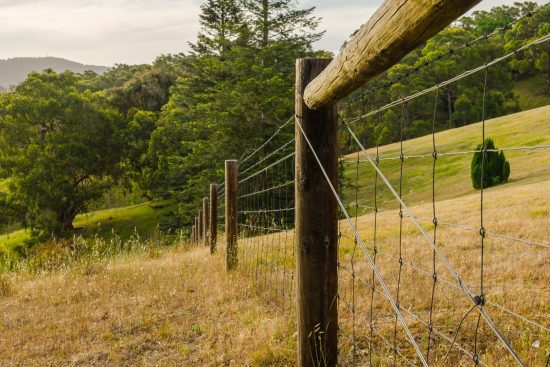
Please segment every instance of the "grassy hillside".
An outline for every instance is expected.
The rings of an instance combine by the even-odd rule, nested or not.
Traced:
[[[513,90],[514,94],[519,98],[520,107],[523,111],[544,106],[550,105],[550,94],[546,93],[547,88],[547,84],[544,78],[539,76],[536,76],[517,82]]]
[[[92,237],[96,235],[100,237],[108,239],[113,233],[117,234],[123,241],[129,239],[133,234],[137,234],[141,237],[148,237],[154,233],[162,216],[169,211],[174,209],[174,205],[169,202],[148,202],[141,204],[120,208],[107,209],[80,215],[75,220],[75,227],[82,229],[82,234],[86,237]],[[8,250],[12,250],[17,246],[23,245],[26,240],[29,239],[29,233],[23,230],[19,230],[11,233],[0,235],[0,247]]]
[[[295,362],[295,315],[281,312],[258,294],[252,278],[239,272],[228,275],[224,269],[223,248],[212,258],[207,249],[200,247],[187,252],[179,248],[165,250],[161,255],[120,258],[106,262],[80,263],[58,273],[36,276],[24,274],[0,275],[0,330],[5,337],[0,339],[0,360],[10,361],[7,366],[77,365],[82,366],[141,365],[145,366],[212,365],[289,366]],[[547,334],[491,305],[497,304],[547,326],[550,264],[545,260],[544,250],[509,243],[505,239],[487,240],[486,283],[487,310],[527,365],[542,366],[550,341]],[[549,238],[547,197],[550,193],[550,180],[526,185],[503,185],[487,193],[487,228],[492,232],[508,233],[539,241]],[[417,270],[430,268],[431,250],[410,223],[405,221],[402,258],[404,262],[401,285],[401,302],[405,319],[414,335],[420,340],[428,333],[425,326],[411,315],[427,318],[432,276]],[[476,288],[479,264],[479,235],[440,226],[438,245],[468,284]],[[437,331],[452,336],[456,326],[470,305],[462,292],[445,284],[452,284],[452,275],[438,262],[439,281],[436,291],[434,327]],[[392,294],[396,288],[398,225],[396,213],[380,213],[378,220],[379,251],[377,264]],[[369,286],[371,271],[360,249],[355,254],[355,285],[356,313],[363,316],[356,321],[355,343],[365,350],[368,344],[368,320],[371,290]],[[440,220],[476,225],[479,196],[474,194],[439,202]],[[490,366],[514,365],[489,328],[483,327],[479,337],[482,344],[481,359]],[[340,271],[340,335],[351,336],[352,313],[343,306],[352,299],[350,273]],[[375,297],[376,332],[391,341],[395,323],[388,305],[379,291]],[[341,222],[340,264],[349,268],[354,245],[351,232],[345,222]],[[473,349],[473,332],[477,318],[473,316],[465,319],[458,343],[469,350]],[[392,364],[392,349],[378,336],[375,341],[375,361],[384,366]],[[372,237],[373,213],[358,218],[361,235],[367,240]],[[438,366],[470,366],[471,359],[454,351],[450,355],[448,363],[440,362]],[[398,342],[401,353],[414,361],[414,352],[399,327]],[[342,365],[351,364],[349,338],[343,338],[340,345]],[[432,357],[445,355],[449,344],[439,339],[433,344]],[[429,217],[431,212],[430,204],[412,207],[415,215]],[[368,365],[363,353],[355,361]],[[542,348],[530,347],[538,339]],[[539,300],[526,303],[524,299]],[[290,236],[286,245],[292,245]]]
[[[436,165],[436,200],[443,200],[474,193],[470,177],[470,167],[473,154],[444,155],[453,152],[465,152],[473,150],[481,143],[481,122],[436,134],[436,143],[439,156]],[[491,120],[486,121],[486,137],[492,137],[497,148],[506,148],[550,144],[550,105],[531,110]],[[417,139],[405,141],[403,147],[405,156],[427,155],[426,157],[405,159],[403,167],[403,199],[409,205],[424,203],[432,199],[432,136],[425,136]],[[510,162],[511,168],[510,182],[506,185],[516,185],[541,181],[550,178],[550,164],[548,164],[548,149],[504,152]],[[400,173],[399,143],[380,147],[380,168],[394,187],[398,190]],[[364,153],[360,153],[358,203],[363,206],[374,207],[374,172],[371,165],[365,161]],[[351,186],[344,188],[344,196],[348,203],[354,203],[355,191],[356,153],[346,157],[345,172]],[[382,209],[393,209],[398,205],[390,192],[379,179],[378,206]],[[370,149],[369,153],[374,160],[376,154],[374,149]],[[361,208],[364,213],[368,208]]]

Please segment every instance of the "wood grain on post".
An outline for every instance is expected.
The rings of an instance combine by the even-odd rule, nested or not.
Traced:
[[[218,218],[217,213],[217,199],[218,185],[214,183],[210,185],[210,245],[210,250],[212,255],[216,251],[217,239],[217,222]]]
[[[238,249],[237,245],[238,229],[238,209],[237,205],[238,185],[238,162],[235,160],[227,160],[225,163],[225,186],[226,190],[225,201],[225,225],[227,246],[226,261],[226,268],[228,271],[234,269],[238,263]]]
[[[314,111],[309,109],[303,101],[303,93],[306,85],[329,65],[330,59],[298,59],[296,67],[296,142],[295,189],[296,201],[295,205],[297,288],[298,367],[337,366],[337,336],[338,320],[337,303],[338,281],[338,204],[299,126],[300,125],[310,141],[333,185],[337,190],[338,184],[338,136],[337,125],[338,119],[336,105],[332,104]]]
[[[317,109],[328,103],[338,101],[363,85],[372,78],[388,69],[421,44],[439,32],[482,0],[386,0],[366,24],[362,26],[328,67],[308,85],[305,91],[304,99],[308,107],[312,109]]]
[[[203,231],[203,235],[204,245],[206,246],[210,246],[210,232],[209,234],[210,226],[210,201],[208,197],[204,197],[206,198],[203,198],[203,223],[204,228]]]

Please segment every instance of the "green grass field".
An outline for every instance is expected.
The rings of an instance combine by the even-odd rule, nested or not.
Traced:
[[[536,76],[517,82],[513,90],[514,94],[518,97],[521,110],[525,111],[531,109],[540,107],[550,105],[550,95],[544,91],[547,89],[546,81],[541,76]]]
[[[472,187],[470,176],[472,153],[452,155],[444,153],[472,151],[482,141],[481,122],[464,127],[437,133],[435,139],[439,156],[436,163],[436,200],[444,200],[466,195],[476,192]],[[525,147],[539,145],[550,144],[550,105],[531,110],[486,121],[486,137],[492,137],[497,148]],[[432,135],[403,142],[404,156],[419,155],[427,155],[426,157],[405,159],[403,166],[403,199],[409,206],[431,201],[432,189]],[[548,149],[505,151],[506,158],[510,161],[511,169],[510,181],[506,185],[514,185],[538,182],[550,178],[550,166],[548,158]],[[394,188],[399,189],[400,174],[399,143],[380,147],[380,169],[388,179]],[[372,166],[366,162],[364,154],[360,153],[359,175],[357,180],[358,186],[358,203],[363,206],[373,207],[374,180],[375,176]],[[352,209],[355,205],[355,190],[357,153],[346,156],[345,173],[349,183],[343,190],[345,200]],[[379,178],[378,183],[378,207],[382,209],[393,209],[399,205],[391,193]],[[374,149],[370,149],[369,153],[374,160],[376,154]],[[361,207],[361,212],[366,212],[368,208]]]
[[[82,230],[82,234],[86,237],[92,237],[97,235],[103,238],[108,238],[114,233],[118,235],[122,240],[126,240],[136,233],[142,238],[150,236],[155,232],[162,216],[169,211],[174,209],[174,205],[170,202],[147,202],[140,204],[126,207],[109,209],[97,211],[81,215],[76,218],[74,225]],[[17,246],[23,245],[30,236],[30,232],[23,230],[18,230],[7,234],[0,235],[0,247],[11,251]]]
[[[126,207],[103,210],[81,215],[75,220],[75,227],[83,227],[87,235],[95,235],[96,233],[103,237],[105,237],[114,232],[124,240],[137,233],[140,237],[145,237],[150,235],[156,230],[162,215],[175,207],[169,202],[148,202],[140,204]]]

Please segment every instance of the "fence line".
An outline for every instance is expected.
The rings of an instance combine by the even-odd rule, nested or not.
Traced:
[[[297,319],[298,331],[299,366],[312,366],[303,356],[304,348],[316,353],[331,353],[328,336],[319,337],[322,345],[307,346],[309,336],[303,337],[301,314],[304,302],[319,302],[300,294],[300,277],[324,276],[330,264],[323,262],[302,274],[309,245],[298,228],[305,215],[299,203],[303,187],[324,187],[340,210],[341,220],[338,224],[338,291],[335,299],[325,298],[321,301],[338,307],[338,359],[346,365],[460,365],[468,358],[474,366],[487,366],[504,363],[522,366],[550,362],[544,348],[549,349],[550,328],[543,323],[546,316],[507,305],[502,297],[508,286],[498,277],[498,287],[492,284],[495,271],[487,264],[491,257],[501,262],[488,239],[508,240],[521,246],[521,254],[531,251],[544,257],[550,247],[548,243],[491,229],[484,212],[488,199],[483,181],[489,153],[515,152],[519,154],[537,152],[550,148],[548,143],[490,149],[486,148],[486,99],[491,67],[519,55],[524,51],[550,41],[548,33],[507,54],[447,80],[354,117],[333,116],[340,122],[340,135],[347,135],[356,152],[352,155],[327,158],[303,124],[318,115],[312,110],[299,111],[277,128],[272,135],[238,162],[238,191],[233,200],[223,183],[218,186],[217,201],[222,208],[226,201],[236,208],[236,218],[227,218],[226,210],[218,210],[218,217],[210,220],[220,222],[219,228],[227,231],[226,224],[235,219],[238,231],[237,271],[253,280],[255,292],[270,305]],[[436,137],[437,107],[440,88],[456,82],[484,71],[480,144],[482,148],[440,151]],[[481,184],[478,209],[474,212],[479,227],[442,219],[447,210],[439,205],[437,173],[443,157],[466,157],[471,155],[481,156]],[[434,93],[431,141],[432,152],[408,154],[404,144],[404,123],[408,103],[430,93]],[[377,143],[372,156],[356,133],[359,124],[369,118],[375,118],[378,134],[382,125],[381,112],[400,107],[398,155],[381,153]],[[421,208],[406,204],[406,173],[408,160],[430,158],[430,214],[421,214]],[[459,46],[391,81],[391,85],[454,52],[500,33],[533,14],[528,14],[502,28]],[[444,227],[475,236],[472,249],[459,254],[460,238],[443,231]],[[328,160],[334,159],[353,183],[344,185],[332,181]],[[384,161],[399,161],[397,182],[393,182],[380,164]],[[312,184],[309,177],[302,177],[301,165],[314,166],[322,178]],[[538,338],[540,352],[533,352],[517,343],[520,338]],[[327,208],[328,198],[319,196],[319,208],[312,208],[311,219]],[[372,192],[368,202],[360,202],[359,192],[367,186]],[[331,247],[329,238],[320,239],[313,234],[313,245]],[[518,333],[516,324],[503,326],[504,314],[522,324]],[[310,355],[316,362],[328,357],[327,365],[333,366],[337,357]],[[360,186],[365,171],[374,177],[368,185]],[[200,243],[201,219],[199,215],[194,240]],[[329,334],[323,325],[308,333]],[[296,136],[289,140],[285,134],[293,127]],[[332,105],[321,113],[329,120]],[[388,229],[384,225],[388,220],[395,221]],[[398,209],[383,208],[393,203]],[[384,86],[374,86],[367,93]],[[547,306],[542,299],[542,313]],[[313,159],[306,158],[304,148]],[[294,313],[294,304],[298,305],[298,313]],[[202,223],[209,223],[205,216]]]
[[[542,144],[540,145],[529,146],[513,147],[509,147],[494,149],[486,149],[483,151],[489,153],[492,152],[497,152],[520,151],[533,150],[546,149],[550,148],[550,144]],[[380,156],[378,157],[378,161],[393,160],[410,159],[429,158],[433,158],[433,151],[432,153],[397,156],[386,156],[388,157]],[[467,151],[437,152],[438,159],[445,156],[470,155],[484,152],[481,150],[469,150]],[[343,160],[346,161],[351,161],[351,158],[344,157]],[[365,158],[364,160],[360,160],[360,162],[369,162]]]

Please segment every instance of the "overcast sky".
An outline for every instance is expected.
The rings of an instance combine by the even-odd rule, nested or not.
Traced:
[[[0,59],[21,56],[57,56],[84,63],[110,66],[116,63],[150,63],[160,54],[186,52],[188,48],[187,43],[194,40],[199,27],[198,17],[201,0],[0,0]],[[370,17],[383,0],[301,0],[300,6],[317,6],[317,15],[323,18],[322,28],[327,31],[326,35],[315,47],[336,52],[350,34]],[[516,0],[485,0],[475,9],[487,9],[500,4],[511,4]],[[536,0],[542,4],[546,0]]]

